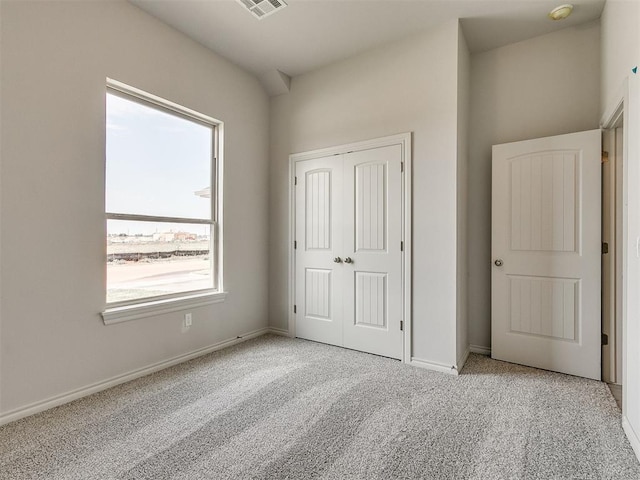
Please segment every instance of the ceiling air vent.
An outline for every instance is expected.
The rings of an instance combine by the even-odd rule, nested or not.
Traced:
[[[236,0],[240,3],[246,7],[256,18],[261,19],[270,15],[282,9],[288,5],[282,0]]]

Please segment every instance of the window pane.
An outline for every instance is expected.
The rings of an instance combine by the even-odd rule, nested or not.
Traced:
[[[181,217],[203,219],[211,219],[211,196],[206,194],[210,186],[213,142],[213,127],[209,127],[163,111],[108,93],[106,102],[107,116],[106,145],[106,212],[171,217]]]
[[[107,220],[107,303],[117,302],[204,289],[210,289],[214,287],[211,244],[211,225],[130,221],[126,220]]]

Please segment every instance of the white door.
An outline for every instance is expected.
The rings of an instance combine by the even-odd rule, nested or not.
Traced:
[[[601,246],[601,203],[600,130],[590,131],[493,146],[492,210],[492,358],[595,379],[601,377],[601,283],[600,268]]]
[[[401,242],[402,238],[401,181],[401,145],[394,145],[344,155],[344,223],[345,227],[343,253],[353,261],[344,265],[345,282],[344,297],[344,347],[351,348],[398,359],[402,359],[402,259]]]
[[[343,345],[343,300],[343,265],[334,261],[336,257],[343,255],[342,194],[343,162],[341,156],[332,156],[296,163],[296,293],[296,336],[303,338],[336,345]]]
[[[399,144],[309,160],[296,162],[296,236],[296,333],[298,337],[400,359],[403,353],[403,336],[400,325],[403,318],[402,295],[402,148]]]

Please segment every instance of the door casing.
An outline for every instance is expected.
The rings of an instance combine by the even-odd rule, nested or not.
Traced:
[[[623,118],[623,138],[621,188],[622,194],[621,229],[621,251],[617,251],[621,259],[621,272],[622,278],[621,293],[622,336],[621,340],[622,360],[622,426],[636,455],[640,459],[640,356],[637,340],[640,336],[640,300],[635,293],[640,286],[640,194],[637,186],[640,182],[640,137],[632,132],[640,131],[640,77],[632,75],[626,78],[602,117],[601,126],[606,129],[615,128],[619,119]]]
[[[402,238],[403,244],[402,275],[403,363],[411,363],[411,277],[411,255],[412,251],[411,238],[411,212],[412,132],[400,134],[294,154],[289,155],[289,235],[288,256],[289,260],[288,277],[288,332],[290,337],[295,337],[295,315],[294,310],[296,289],[295,236],[296,202],[295,197],[295,182],[296,162],[315,159],[332,155],[338,155],[375,148],[394,145],[401,145],[402,151],[403,172],[402,183]]]

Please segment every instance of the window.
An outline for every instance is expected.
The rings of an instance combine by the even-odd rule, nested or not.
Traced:
[[[106,97],[106,173],[105,196],[107,232],[106,247],[107,278],[106,301],[108,307],[138,306],[152,302],[166,303],[192,296],[199,297],[221,291],[219,256],[220,245],[218,217],[219,167],[216,152],[220,123],[213,119],[124,85],[109,80]]]

